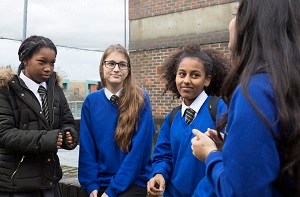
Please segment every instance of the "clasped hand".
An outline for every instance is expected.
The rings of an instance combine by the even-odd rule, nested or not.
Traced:
[[[154,177],[149,180],[147,184],[147,188],[148,196],[153,197],[161,196],[165,188],[165,180],[162,174],[156,174]]]
[[[72,146],[74,142],[73,143],[73,138],[70,132],[68,131],[67,130],[65,134],[65,138],[64,140],[63,138],[63,137],[62,133],[59,133],[58,135],[57,142],[56,144],[58,149],[60,149],[62,145],[63,141],[63,139],[64,141],[65,139],[68,146]]]
[[[192,138],[191,143],[192,143],[191,148],[194,156],[198,158],[200,160],[204,162],[207,156],[213,151],[221,151],[223,146],[223,141],[219,139],[217,131],[212,129],[208,128],[206,132],[204,133],[203,133],[196,129],[193,129],[192,131],[195,136],[196,137]]]

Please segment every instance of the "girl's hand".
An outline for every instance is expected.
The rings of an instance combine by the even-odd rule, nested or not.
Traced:
[[[94,190],[90,193],[89,197],[97,197],[98,193],[98,190]]]
[[[192,143],[191,148],[194,156],[195,156],[200,160],[204,162],[209,153],[213,151],[217,150],[217,148],[215,142],[209,137],[205,134],[201,132],[196,129],[193,129],[192,131],[195,136],[191,141]]]
[[[147,189],[148,195],[152,197],[161,196],[164,190],[165,186],[165,180],[163,176],[161,175],[163,174],[156,174],[155,176],[148,181],[147,185]]]
[[[100,196],[103,197],[110,197],[105,193],[104,193]]]
[[[57,139],[56,146],[57,144],[57,149],[60,149],[62,145],[63,139],[62,133],[59,133]]]
[[[206,132],[204,133],[214,141],[216,145],[218,150],[221,151],[223,147],[224,141],[223,143],[224,139],[224,134],[222,133],[220,133],[221,136],[219,137],[219,135],[217,131],[212,129],[208,128]],[[222,141],[220,138],[220,137],[222,137]]]
[[[66,137],[65,135],[67,145],[70,146],[72,146],[74,142],[73,143],[73,138],[70,132],[68,131],[66,131]]]

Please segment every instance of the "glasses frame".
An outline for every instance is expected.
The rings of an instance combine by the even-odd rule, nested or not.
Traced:
[[[119,66],[117,67],[121,70],[128,70],[129,68],[129,66],[127,62],[118,62],[118,63],[112,60],[108,61],[104,61],[103,64],[106,68],[110,69],[114,69],[116,66],[117,65]],[[115,65],[112,67],[107,65],[107,63],[112,63]],[[122,67],[120,67],[120,64],[126,65],[126,68]]]

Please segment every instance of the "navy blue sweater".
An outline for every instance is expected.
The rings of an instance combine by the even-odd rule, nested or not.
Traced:
[[[101,187],[108,187],[105,192],[108,196],[112,197],[117,196],[129,188],[133,184],[145,187],[150,177],[151,169],[151,161],[152,141],[155,129],[149,97],[145,93],[145,104],[140,114],[140,120],[137,129],[134,133],[129,153],[121,151],[114,141],[115,130],[117,123],[118,111],[117,107],[108,100],[104,93],[103,89],[88,95],[83,104],[80,126],[80,142],[79,165],[79,180],[82,187],[86,189],[88,193],[97,190]]]

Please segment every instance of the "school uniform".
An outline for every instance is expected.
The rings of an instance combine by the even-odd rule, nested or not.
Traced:
[[[171,125],[169,121],[170,113],[164,119],[154,151],[153,155],[152,176],[156,174],[162,174],[166,182],[166,187],[164,193],[164,197],[172,196],[191,197],[200,181],[204,181],[207,185],[206,197],[207,196],[213,195],[212,190],[205,178],[205,165],[192,154],[191,145],[191,140],[194,136],[192,133],[192,129],[197,129],[204,132],[209,128],[215,128],[213,121],[208,109],[208,105],[210,97],[203,91],[194,101],[189,107],[191,108],[196,112],[195,117],[190,124],[186,123],[184,114],[187,107],[183,101],[181,109],[175,115]],[[219,100],[217,107],[217,116],[219,120],[220,115],[226,111],[226,106],[222,100]]]
[[[205,162],[206,166],[206,174],[211,185],[218,196],[281,196],[272,183],[277,179],[280,169],[280,156],[278,152],[278,146],[275,138],[279,135],[280,123],[278,120],[278,113],[271,81],[267,73],[254,74],[250,79],[249,85],[247,87],[251,99],[262,113],[268,123],[265,122],[257,111],[250,103],[243,91],[240,84],[234,92],[229,106],[228,119],[228,123],[226,131],[226,138],[222,152],[214,152],[208,155]]]
[[[38,84],[27,77],[21,72],[19,76],[9,69],[1,69],[0,92],[0,120],[1,124],[0,129],[1,136],[0,141],[0,196],[19,197],[24,197],[28,196],[35,197],[43,196],[50,197],[60,197],[59,185],[58,184],[62,177],[62,172],[57,154],[57,140],[59,132],[64,133],[69,130],[74,140],[74,145],[69,145],[64,141],[61,147],[70,150],[76,147],[78,139],[73,117],[63,93],[59,85],[59,79],[55,72],[51,74],[50,78],[45,82]],[[37,92],[40,85],[44,86],[47,90],[47,97],[49,108],[49,121],[46,117],[42,110],[41,99]]]
[[[110,101],[107,92],[107,88],[104,88],[96,92],[89,94],[83,103],[80,127],[80,145],[78,177],[81,185],[90,194],[93,190],[104,191],[109,197],[120,196],[128,191],[128,189],[134,185],[143,188],[144,195],[146,195],[146,185],[150,177],[151,169],[151,161],[152,141],[155,130],[149,96],[144,93],[145,103],[140,113],[140,119],[138,123],[137,128],[133,134],[129,152],[123,152],[115,143],[114,139],[118,116],[118,107]]]

